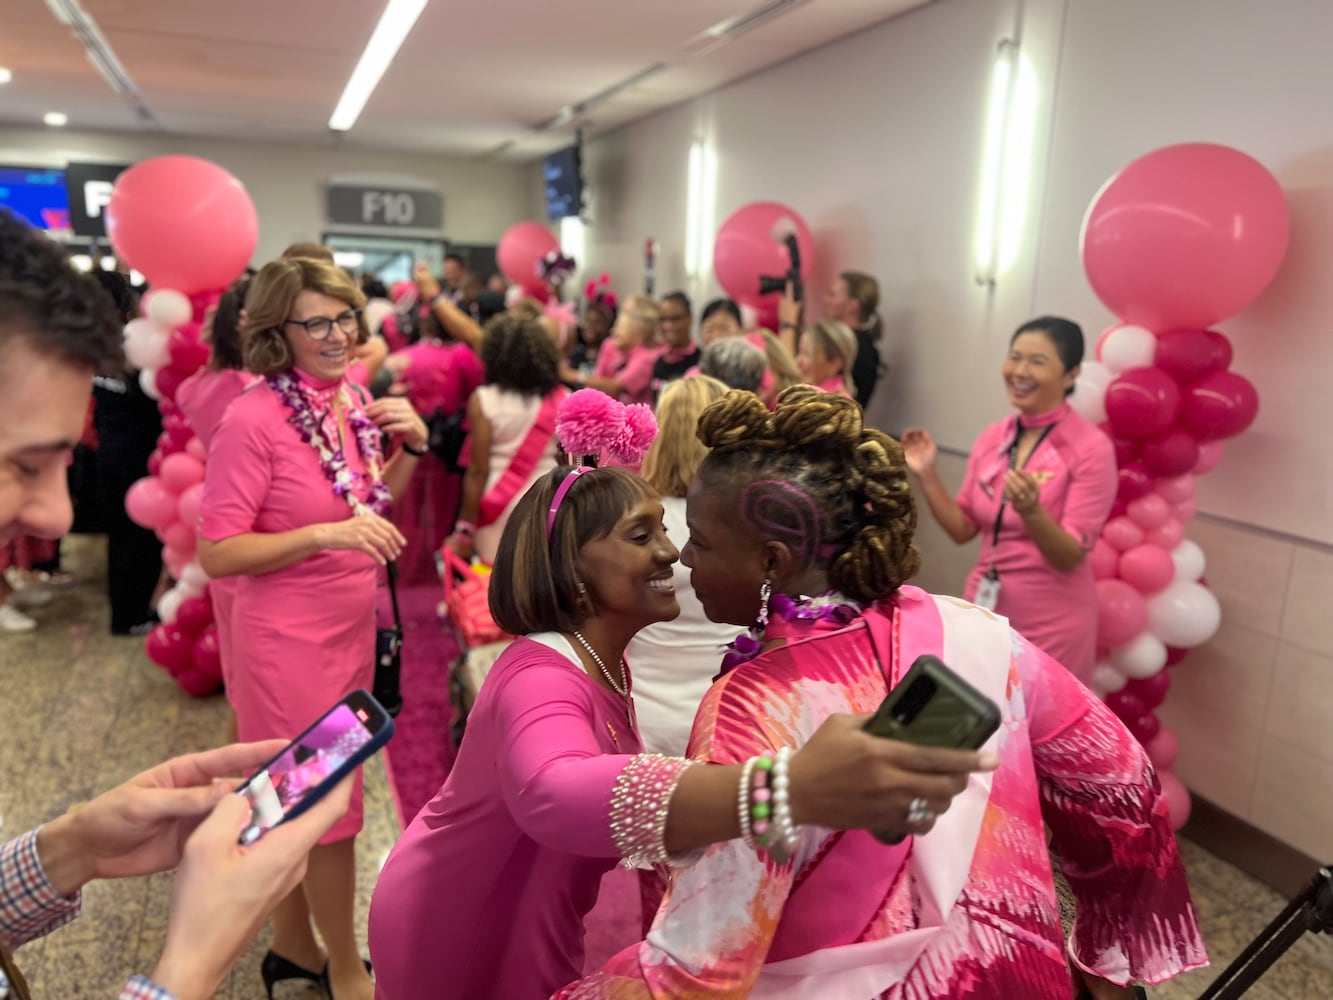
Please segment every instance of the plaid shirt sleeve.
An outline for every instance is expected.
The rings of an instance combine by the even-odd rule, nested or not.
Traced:
[[[154,984],[144,976],[135,975],[121,992],[119,1000],[175,1000],[175,996],[164,989]]]
[[[37,848],[40,827],[0,847],[0,935],[10,948],[14,949],[71,921],[81,913],[81,893],[70,897],[63,897],[50,882],[41,864]]]

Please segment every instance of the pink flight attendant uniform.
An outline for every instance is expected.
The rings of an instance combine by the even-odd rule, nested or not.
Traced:
[[[364,552],[321,551],[297,564],[269,573],[240,577],[232,612],[231,641],[236,660],[227,687],[242,741],[294,737],[348,692],[373,685],[376,565]],[[263,379],[248,388],[227,410],[212,442],[201,510],[200,537],[214,542],[245,533],[279,533],[354,516],[348,503],[335,494],[321,467],[318,453],[289,422],[291,411]],[[358,768],[352,805],[320,842],[328,845],[355,836],[362,826],[361,775]],[[354,476],[354,494],[364,501],[369,494],[367,466],[348,427],[341,428],[348,471]],[[304,385],[326,390],[331,387],[297,371]],[[348,391],[349,405],[359,406],[357,393]]]
[[[248,372],[233,369],[219,370],[205,369],[186,379],[177,390],[176,403],[203,446],[208,449],[226,410],[255,377]],[[231,614],[240,578],[229,577],[211,581],[208,588],[218,639],[223,682],[227,685],[234,654],[231,645]]]
[[[1091,564],[1086,558],[1071,571],[1061,571],[1047,563],[1014,507],[1006,502],[997,541],[993,530],[1019,420],[1011,416],[983,430],[970,452],[966,474],[956,500],[982,537],[980,555],[967,580],[963,595],[971,601],[990,566],[997,570],[1001,586],[996,611],[1008,618],[1014,628],[1087,684],[1096,656],[1097,598]],[[1113,504],[1118,486],[1114,450],[1109,438],[1065,404],[1050,413],[1025,419],[1025,425],[1050,428],[1022,468],[1038,481],[1041,505],[1052,519],[1089,550],[1096,544]]]
[[[626,404],[642,403],[651,406],[653,402],[652,375],[659,352],[657,348],[646,346],[637,346],[623,351],[616,343],[614,337],[608,337],[600,347],[594,372],[598,377],[619,379],[623,389],[619,399]]]

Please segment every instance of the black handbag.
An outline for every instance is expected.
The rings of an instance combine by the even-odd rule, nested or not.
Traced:
[[[373,695],[391,717],[397,717],[403,706],[401,687],[401,655],[404,633],[396,592],[396,562],[388,561],[386,570],[393,614],[393,627],[376,627],[375,670],[373,684]]]
[[[450,472],[462,472],[461,455],[467,433],[465,412],[446,413],[442,410],[437,410],[428,421],[428,429],[429,433],[428,446],[431,452],[440,458]]]

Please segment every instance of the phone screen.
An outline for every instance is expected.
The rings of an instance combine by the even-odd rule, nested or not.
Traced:
[[[372,718],[366,708],[340,703],[264,768],[253,776],[241,790],[251,805],[252,812],[251,823],[241,832],[240,843],[250,844],[279,823],[311,792],[317,789],[373,739],[375,734],[367,727]]]

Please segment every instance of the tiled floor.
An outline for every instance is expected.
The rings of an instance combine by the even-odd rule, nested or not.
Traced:
[[[35,612],[43,626],[28,635],[0,634],[0,698],[5,720],[0,750],[0,838],[8,838],[168,756],[225,743],[228,709],[220,697],[197,702],[182,695],[165,673],[143,658],[141,639],[113,639],[106,632],[107,612],[99,581],[59,592],[51,606]],[[109,997],[134,971],[151,971],[165,928],[171,875],[92,886],[86,895],[84,916],[78,922],[24,948],[19,956],[38,1000]],[[1189,843],[1182,844],[1214,969],[1197,971],[1151,992],[1163,1000],[1196,998],[1214,976],[1286,902],[1275,893]],[[1333,938],[1306,936],[1247,996],[1257,1000],[1328,1000],[1333,997]],[[360,840],[359,909],[363,926],[374,874],[398,830],[380,761],[367,767],[367,826]],[[228,1000],[256,1000],[264,995],[257,968],[265,946],[261,940],[240,962],[218,996]],[[96,543],[77,539],[67,545],[69,567],[86,579],[101,576],[101,549]]]

